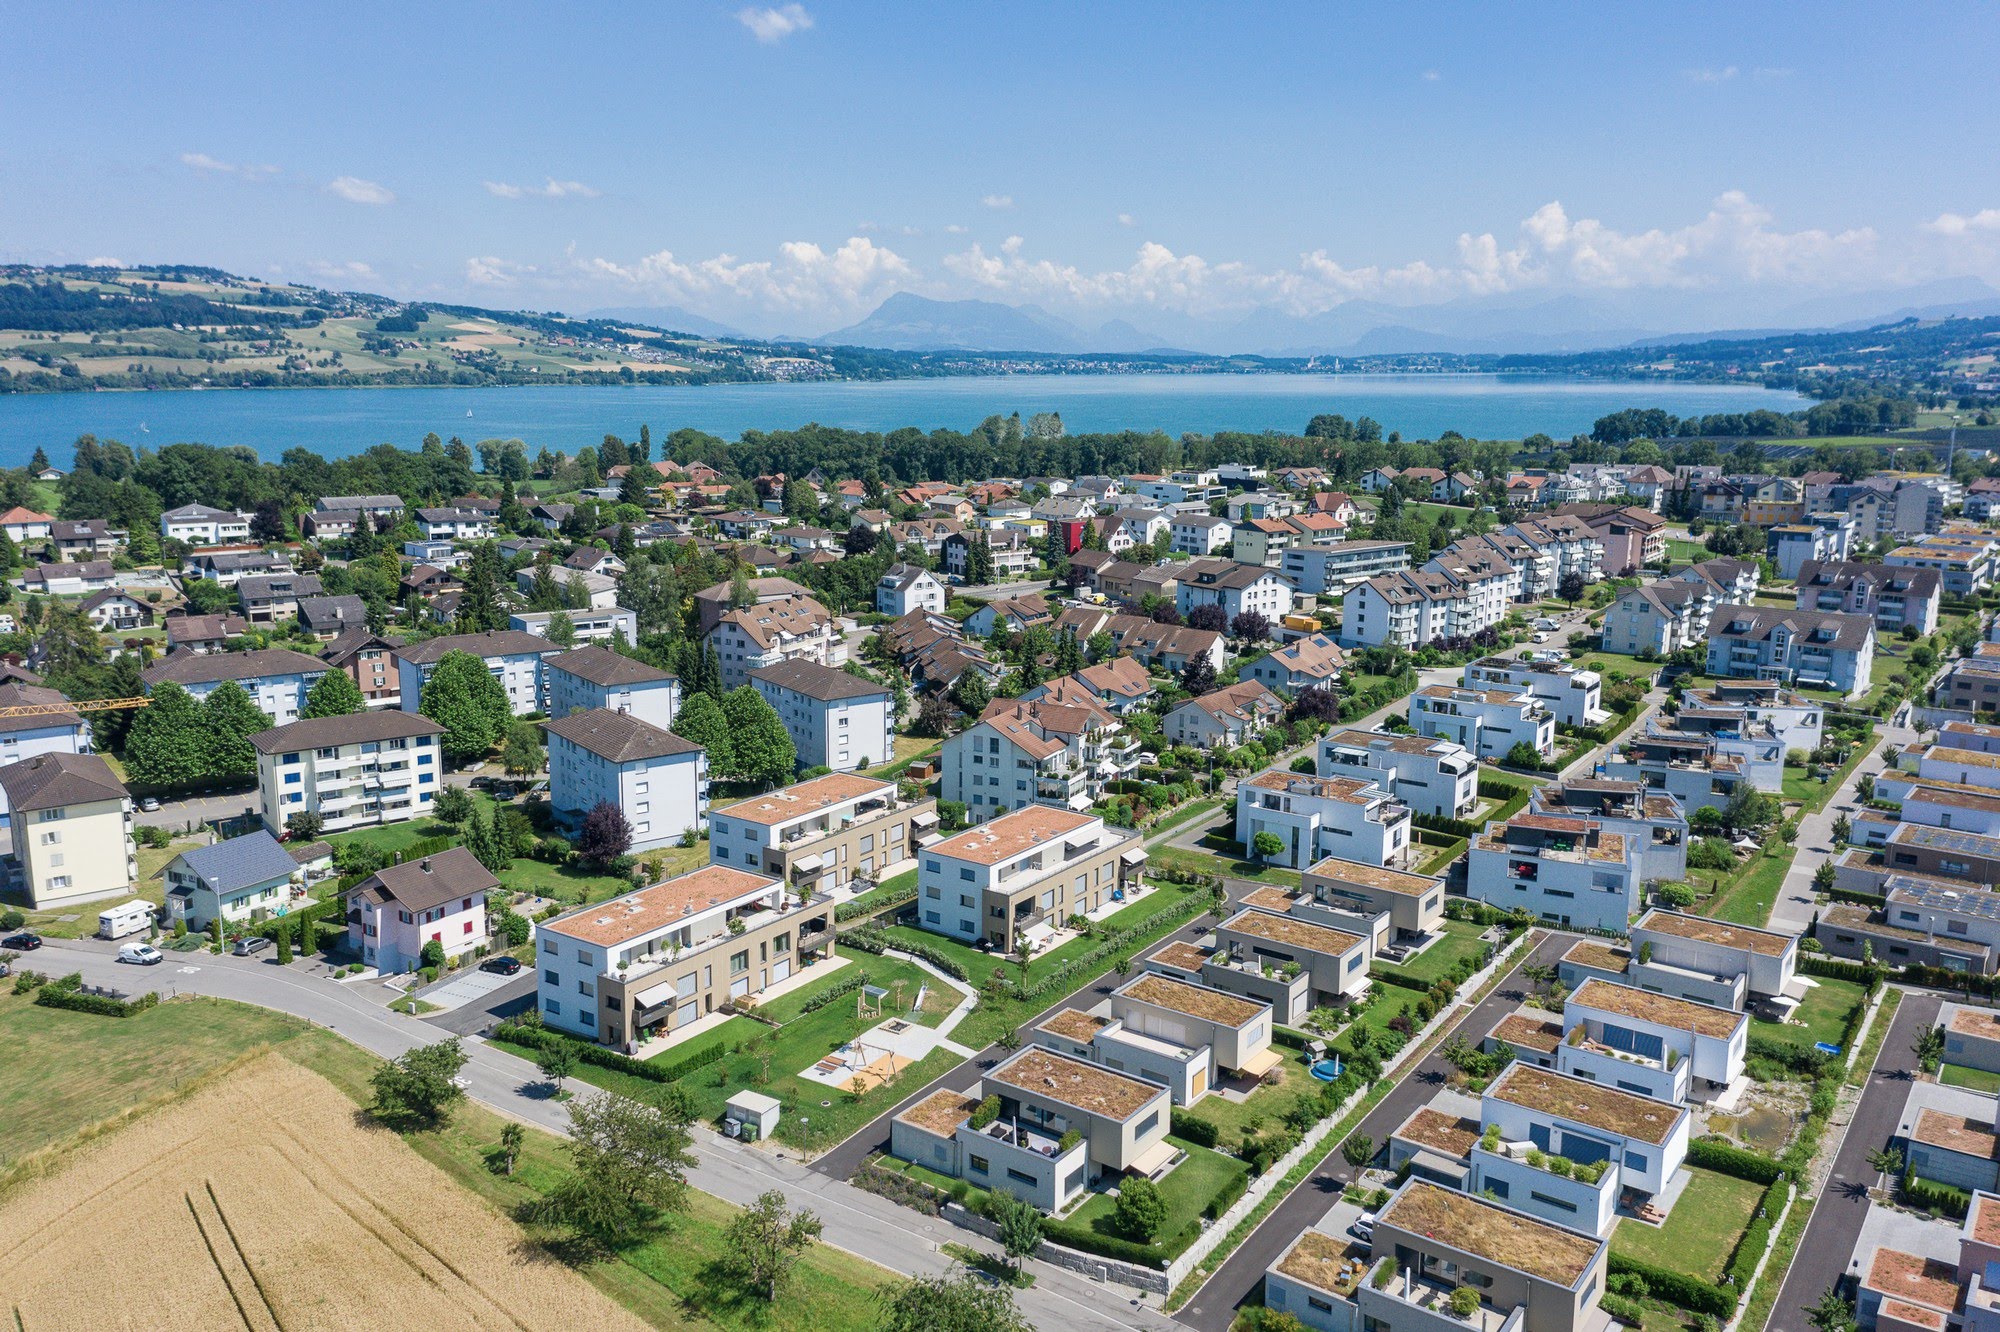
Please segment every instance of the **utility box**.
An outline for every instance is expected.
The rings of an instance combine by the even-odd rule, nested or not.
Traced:
[[[727,1100],[724,1118],[726,1132],[731,1136],[750,1141],[771,1137],[778,1125],[782,1109],[781,1102],[775,1098],[754,1091],[744,1090],[733,1095]]]

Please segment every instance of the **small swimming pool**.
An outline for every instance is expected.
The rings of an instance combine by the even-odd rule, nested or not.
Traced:
[[[1323,1082],[1333,1082],[1344,1072],[1344,1065],[1339,1058],[1334,1057],[1320,1060],[1311,1065],[1309,1071],[1312,1077]]]

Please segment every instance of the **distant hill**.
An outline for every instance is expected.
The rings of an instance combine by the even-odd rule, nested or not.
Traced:
[[[750,340],[743,331],[677,306],[676,305],[598,308],[586,312],[585,318],[635,324],[712,338]]]
[[[972,350],[976,351],[1080,352],[1092,349],[1083,330],[1032,306],[1015,306],[980,300],[940,301],[910,293],[896,293],[885,300],[871,314],[855,324],[825,334],[819,341],[836,345],[853,345],[904,351]]]

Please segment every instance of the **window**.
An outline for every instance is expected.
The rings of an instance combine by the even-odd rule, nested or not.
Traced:
[[[730,964],[730,974],[734,976],[746,973],[749,965],[748,960],[748,949],[731,955]]]
[[[1574,1213],[1578,1210],[1575,1205],[1569,1202],[1541,1192],[1531,1190],[1530,1197],[1534,1202],[1568,1213]]]
[[[975,1173],[984,1175],[990,1172],[990,1164],[987,1158],[977,1155],[969,1155],[968,1162],[970,1169]]]
[[[1646,1155],[1628,1150],[1624,1154],[1624,1166],[1629,1169],[1643,1172],[1649,1169],[1650,1163]]]
[[[1040,1182],[1037,1177],[1009,1167],[1006,1172],[1009,1179],[1031,1187],[1038,1187]]]
[[[557,972],[552,969],[545,969],[544,974],[544,982],[551,985],[560,985],[560,978]]]

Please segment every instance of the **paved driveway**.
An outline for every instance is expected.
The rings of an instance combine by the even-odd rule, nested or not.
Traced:
[[[429,1024],[462,1036],[478,1035],[496,1022],[514,1018],[534,1007],[536,995],[536,972],[531,968],[526,967],[513,977],[489,977],[500,983],[448,1010],[422,1015]],[[420,996],[435,1003],[433,995]]]
[[[443,1009],[456,1009],[481,999],[492,992],[519,981],[526,974],[532,984],[532,972],[524,967],[522,971],[510,976],[475,969],[432,986],[428,989],[413,992],[414,997]]]

